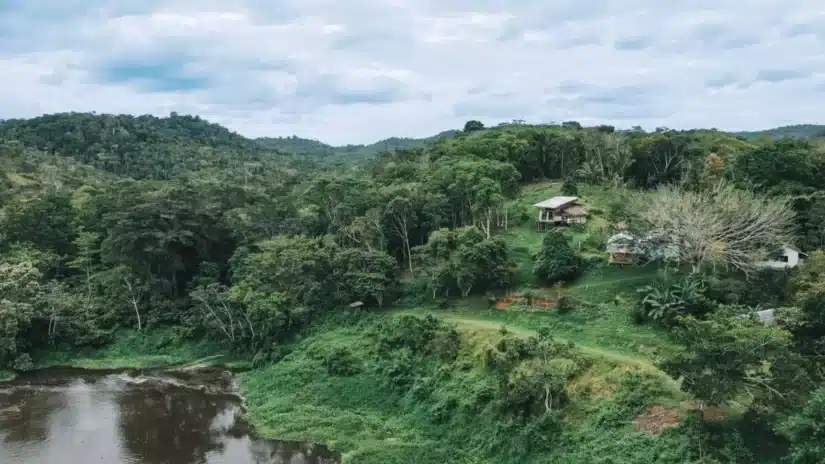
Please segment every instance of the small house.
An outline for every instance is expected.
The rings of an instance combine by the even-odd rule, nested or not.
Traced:
[[[740,314],[735,318],[742,319],[746,319],[750,318],[757,321],[761,322],[765,327],[771,327],[776,325],[775,309],[766,309],[747,314]]]
[[[640,261],[678,261],[680,249],[674,241],[658,233],[650,233],[642,239],[627,232],[623,231],[613,235],[607,240],[606,251],[608,255],[608,264],[634,264]]]
[[[788,269],[793,268],[802,263],[801,256],[806,255],[798,249],[790,245],[784,245],[781,249],[767,260],[756,263],[757,267],[765,269]]]
[[[537,220],[537,227],[539,231],[544,231],[548,229],[559,225],[582,224],[586,222],[586,209],[579,202],[578,197],[572,196],[558,196],[535,204],[534,206],[539,208],[539,214]]]
[[[611,264],[618,264],[623,265],[636,263],[644,254],[644,250],[640,247],[636,238],[627,232],[620,232],[610,237],[607,242],[606,252],[608,253],[608,262]]]

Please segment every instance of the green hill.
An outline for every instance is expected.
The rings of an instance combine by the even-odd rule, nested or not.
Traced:
[[[306,154],[317,156],[345,156],[352,159],[365,159],[382,152],[389,152],[412,149],[421,148],[434,141],[455,137],[461,131],[453,130],[447,130],[431,137],[421,138],[392,137],[370,144],[347,145],[333,146],[317,140],[301,138],[296,136],[284,137],[267,137],[255,139],[259,146],[268,149],[287,153]]]
[[[751,140],[753,140],[765,137],[772,139],[801,139],[805,140],[819,138],[825,138],[825,125],[803,124],[798,125],[792,125],[757,131],[750,131],[736,132],[733,134]]]
[[[175,178],[181,174],[202,168],[205,164],[221,164],[233,159],[243,159],[260,150],[252,141],[220,125],[209,122],[197,116],[181,116],[174,113],[167,117],[119,115],[84,113],[62,113],[41,116],[36,118],[5,120],[0,125],[0,139],[17,140],[25,145],[48,153],[71,157],[78,161],[115,174],[138,178],[167,179]]]

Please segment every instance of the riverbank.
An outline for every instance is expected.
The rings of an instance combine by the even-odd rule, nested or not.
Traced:
[[[41,369],[55,367],[72,367],[88,369],[136,369],[159,368],[190,364],[217,365],[224,365],[230,368],[246,368],[251,364],[246,360],[227,355],[223,349],[213,343],[180,338],[172,328],[158,328],[141,332],[133,331],[125,331],[118,334],[111,345],[95,348],[73,348],[55,347],[36,353],[34,360],[34,369]]]
[[[354,324],[317,330],[293,346],[281,362],[245,373],[239,377],[241,393],[245,396],[250,420],[261,435],[322,443],[341,453],[345,463],[376,464],[447,462],[474,463],[564,462],[573,464],[597,462],[605,456],[615,456],[614,463],[683,463],[692,445],[685,435],[674,430],[683,414],[685,397],[668,383],[633,363],[595,356],[568,345],[543,342],[558,354],[547,363],[528,354],[537,338],[485,328],[456,326],[430,318],[399,315],[369,318]],[[548,372],[566,372],[558,399],[546,403],[545,390]],[[653,407],[669,418],[645,430],[633,423]]]

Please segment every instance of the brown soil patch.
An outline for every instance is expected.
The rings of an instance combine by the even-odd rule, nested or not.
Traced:
[[[527,306],[532,309],[551,309],[555,307],[555,302],[547,299],[533,298],[532,302],[528,304],[528,299],[518,294],[513,294],[497,301],[495,307],[498,309],[507,310],[513,304],[521,304]]]
[[[679,409],[675,408],[668,408],[662,405],[651,405],[647,411],[634,419],[633,423],[636,427],[637,431],[645,431],[653,435],[658,435],[666,429],[679,426],[681,413]]]

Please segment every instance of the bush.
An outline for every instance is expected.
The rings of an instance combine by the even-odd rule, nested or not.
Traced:
[[[352,353],[345,348],[340,347],[335,349],[334,349],[323,357],[322,362],[327,371],[328,374],[332,376],[351,376],[359,372],[358,366],[358,362]]]
[[[671,325],[677,316],[690,315],[696,317],[702,317],[713,309],[713,305],[706,296],[706,287],[703,281],[694,277],[688,277],[674,282],[666,278],[657,280],[652,284],[638,289],[639,299],[639,305],[642,317],[647,320],[651,320],[666,325]]]
[[[560,298],[557,303],[557,311],[561,314],[565,314],[575,309],[576,304],[573,298],[565,295]]]
[[[573,180],[568,178],[564,182],[561,189],[561,193],[564,195],[573,196],[578,196],[578,191],[577,184]]]
[[[534,268],[534,274],[538,280],[546,284],[554,284],[560,282],[567,283],[572,281],[580,275],[583,269],[582,260],[580,256],[571,248],[563,234],[557,231],[552,231],[545,236],[542,243],[542,247],[537,258]]]
[[[25,371],[32,370],[34,367],[31,357],[27,352],[16,357],[13,363],[13,368],[18,371]]]

